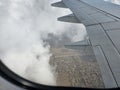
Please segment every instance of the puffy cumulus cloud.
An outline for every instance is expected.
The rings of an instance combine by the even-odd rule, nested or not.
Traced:
[[[54,73],[53,67],[51,67],[49,63],[50,57],[53,53],[50,53],[50,47],[51,47],[48,42],[44,41],[44,40],[48,39],[49,34],[56,36],[60,39],[61,39],[63,35],[66,35],[68,39],[69,38],[71,42],[74,41],[78,41],[83,39],[86,34],[85,27],[81,24],[73,24],[61,22],[58,22],[56,18],[70,13],[69,9],[61,9],[49,6],[52,2],[56,2],[58,0],[0,0],[0,20],[1,18],[0,25],[0,56],[3,62],[13,71],[21,76],[25,78],[41,84],[54,85],[56,84],[56,77]]]

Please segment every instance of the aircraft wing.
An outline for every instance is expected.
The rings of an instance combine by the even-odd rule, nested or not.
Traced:
[[[107,2],[100,0],[63,0],[60,2],[52,4],[53,6],[67,8],[67,7],[74,13],[72,14],[58,18],[58,20],[63,21],[69,22],[73,22],[78,23],[78,21],[84,24],[86,27],[88,33],[90,45],[92,45],[93,49],[95,55],[101,70],[102,75],[104,82],[106,88],[120,87],[120,6]]]

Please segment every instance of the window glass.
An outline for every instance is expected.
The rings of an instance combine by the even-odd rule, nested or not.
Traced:
[[[82,24],[73,23],[69,23],[57,21],[57,18],[66,15],[70,14],[72,12],[68,9],[56,8],[51,6],[51,3],[59,1],[57,0],[0,0],[0,59],[1,57],[3,63],[11,70],[22,77],[31,81],[41,84],[57,86],[64,86],[81,87],[100,88],[104,88],[104,85],[99,66],[96,59],[92,49],[92,46],[90,46],[89,39],[84,25]],[[81,46],[80,45],[81,43],[85,43]],[[117,2],[116,0],[114,1]]]

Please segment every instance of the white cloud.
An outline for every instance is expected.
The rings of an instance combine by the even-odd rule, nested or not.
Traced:
[[[63,33],[68,32],[68,34],[67,34],[72,41],[75,41],[82,40],[84,36],[86,33],[84,26],[80,24],[72,24],[68,23],[60,22],[57,21],[57,17],[67,14],[72,13],[67,9],[61,9],[50,6],[51,2],[54,2],[51,0],[9,0],[5,2],[4,0],[0,0],[3,6],[2,7],[0,13],[3,13],[3,16],[1,17],[0,26],[0,54],[1,58],[6,65],[12,70],[16,73],[28,79],[38,83],[50,85],[55,85],[56,83],[56,78],[53,71],[51,66],[49,64],[50,57],[51,55],[50,50],[50,46],[44,42],[43,43],[43,39],[46,39],[49,33],[51,33],[59,37],[63,34]],[[72,30],[77,32],[74,34],[70,35],[69,30],[71,33],[71,27],[75,27]],[[53,0],[56,1],[58,0]]]

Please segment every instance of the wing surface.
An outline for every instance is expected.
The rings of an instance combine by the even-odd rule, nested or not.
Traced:
[[[120,6],[111,3],[105,2],[101,0],[62,0],[63,3],[72,11],[74,16],[81,22],[86,26],[86,29],[88,33],[90,44],[92,45],[94,52],[94,53],[99,64],[104,82],[106,88],[120,87]]]

